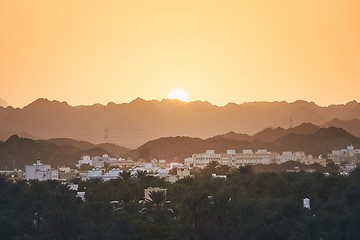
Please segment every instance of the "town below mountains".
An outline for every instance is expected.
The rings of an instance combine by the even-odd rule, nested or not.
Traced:
[[[24,169],[25,165],[31,164],[37,159],[41,159],[45,162],[54,166],[74,166],[82,155],[99,156],[105,154],[114,157],[121,157],[126,159],[141,160],[149,161],[153,159],[163,159],[169,162],[183,162],[186,157],[190,157],[195,153],[202,153],[209,149],[215,150],[217,153],[225,152],[230,149],[241,152],[245,149],[266,149],[272,152],[294,151],[302,151],[315,157],[320,155],[327,156],[332,150],[345,148],[347,146],[351,145],[356,148],[360,148],[360,139],[341,128],[332,127],[322,128],[310,123],[303,123],[296,127],[287,129],[281,128],[268,128],[253,135],[242,134],[231,132],[205,139],[179,136],[175,137],[164,137],[152,140],[135,149],[130,149],[113,144],[108,143],[98,144],[66,138],[58,138],[43,140],[26,138],[13,135],[5,141],[0,143],[0,169]]]
[[[1,135],[0,148],[0,203],[0,235],[5,239],[224,239],[360,239],[359,205],[360,173],[358,166],[360,161],[360,108],[357,102],[320,108],[314,104],[301,101],[293,102],[230,104],[220,108],[205,102],[182,103],[177,101],[146,101],[138,99],[128,104],[115,104],[72,107],[65,103],[40,99],[22,109],[0,108]]]
[[[240,104],[230,103],[224,106],[213,105],[208,102],[197,101],[186,103],[177,100],[147,101],[139,98],[129,103],[116,104],[111,102],[106,105],[97,104],[90,106],[70,106],[66,102],[52,101],[41,98],[22,108],[0,107],[0,140],[5,141],[13,135],[33,139],[69,138],[98,144],[106,142],[133,149],[137,148],[145,143],[162,137],[185,136],[206,139],[229,132],[243,133],[248,135],[238,135],[235,139],[231,139],[231,133],[224,137],[229,140],[244,140],[250,142],[257,139],[267,143],[273,143],[281,135],[286,136],[286,129],[305,123],[311,123],[322,128],[332,126],[343,129],[356,137],[360,137],[360,104],[355,101],[344,104],[321,107],[312,102],[298,101],[290,103],[284,102],[253,102]],[[252,137],[266,128],[270,128],[275,135],[265,132],[269,138]]]

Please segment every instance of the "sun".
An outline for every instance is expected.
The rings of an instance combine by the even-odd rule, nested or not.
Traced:
[[[176,88],[172,90],[171,90],[168,95],[168,99],[175,99],[185,102],[189,102],[189,95],[187,91],[181,88]]]

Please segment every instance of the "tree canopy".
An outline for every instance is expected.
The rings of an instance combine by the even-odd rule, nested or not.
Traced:
[[[79,181],[79,188],[85,191],[85,202],[76,197],[76,193],[60,182],[54,181],[39,182],[35,181],[20,181],[13,183],[0,176],[0,235],[2,239],[115,239],[204,239],[214,240],[237,239],[350,239],[360,239],[360,175],[358,169],[348,176],[332,175],[328,176],[318,173],[270,173],[254,174],[249,167],[227,172],[227,179],[211,178],[208,169],[219,170],[218,166],[211,166],[198,172],[196,177],[182,179],[172,184],[160,179],[140,173],[138,177],[131,177],[128,172],[122,173],[121,178],[104,182],[99,180]],[[150,201],[141,201],[144,197],[144,189],[149,187],[159,187],[167,189],[166,194],[162,192],[152,192]],[[303,198],[311,199],[311,209],[303,208]]]

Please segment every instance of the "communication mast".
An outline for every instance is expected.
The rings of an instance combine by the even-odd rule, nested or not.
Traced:
[[[291,115],[290,117],[289,124],[289,128],[293,128],[293,120]]]
[[[106,125],[105,130],[105,136],[104,137],[106,141],[108,138],[108,128]]]

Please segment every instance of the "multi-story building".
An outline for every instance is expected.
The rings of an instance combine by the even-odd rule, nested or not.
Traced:
[[[108,163],[106,164],[110,165],[114,163],[118,162],[118,159],[116,158],[112,158],[110,157],[106,154],[102,155],[104,156],[96,156],[91,158],[92,162],[92,166],[97,167],[104,167],[104,163]]]
[[[290,161],[296,161],[298,162],[303,159],[307,157],[306,156],[304,152],[294,152],[294,153],[290,151],[286,151],[281,154],[282,155],[277,155],[275,159],[275,160],[277,164],[281,164]]]
[[[204,153],[197,154],[193,154],[191,158],[185,158],[185,164],[188,165],[202,168],[206,166],[213,161],[217,162],[221,165],[224,165],[237,167],[247,165],[264,164],[268,164],[272,163],[274,158],[273,154],[265,149],[262,149],[255,152],[252,150],[243,150],[242,153],[238,153],[234,150],[229,150],[225,153],[217,153],[213,150],[208,150]]]
[[[28,180],[37,180],[41,181],[52,180],[57,180],[59,179],[59,175],[58,170],[53,170],[50,165],[44,164],[39,160],[37,160],[37,162],[35,164],[31,165],[26,165],[25,168],[25,179]]]
[[[136,162],[134,162],[130,159],[127,160],[120,158],[119,159],[110,157],[106,154],[105,154],[101,156],[96,156],[92,157],[88,156],[82,156],[82,157],[78,162],[76,165],[76,167],[80,168],[81,165],[86,164],[87,164],[96,168],[101,168],[105,166],[104,164],[106,163],[107,164],[110,166],[116,167],[120,167],[124,166],[127,167],[132,166],[136,164]]]
[[[306,165],[319,164],[325,167],[326,165],[326,159],[321,156],[321,154],[318,158],[314,158],[312,155],[309,155],[304,158],[300,160],[300,164],[301,163]]]
[[[202,168],[206,167],[210,162],[215,161],[221,165],[225,165],[233,167],[238,167],[247,165],[251,165],[262,164],[267,165],[273,163],[281,164],[290,161],[294,161],[302,163],[307,165],[317,163],[321,165],[326,166],[326,159],[321,157],[317,158],[313,158],[311,155],[307,156],[304,152],[294,152],[286,151],[281,154],[275,153],[270,152],[265,149],[260,149],[256,151],[250,150],[244,150],[240,153],[238,153],[234,150],[229,150],[225,153],[217,153],[213,150],[208,150],[204,153],[197,154],[193,154],[191,158],[186,158],[184,162],[186,166],[190,166]]]
[[[353,149],[355,148],[351,145],[346,148],[347,149],[333,150],[331,154],[328,154],[328,159],[332,160],[336,163],[338,164],[343,161],[350,163],[355,163],[359,161],[360,161],[360,149]]]
[[[206,150],[206,152],[205,153],[195,154],[192,155],[193,166],[196,166],[202,168],[202,167],[206,167],[209,163],[213,161],[218,162],[220,163],[221,159],[221,154],[216,154],[214,150]]]
[[[251,150],[245,150],[241,153],[236,154],[234,150],[230,150],[234,153],[230,155],[231,152],[228,151],[227,154],[231,156],[232,158],[232,162],[231,166],[233,166],[238,167],[247,165],[264,164],[266,165],[272,163],[272,153],[268,151],[265,149],[261,149],[254,152]]]

